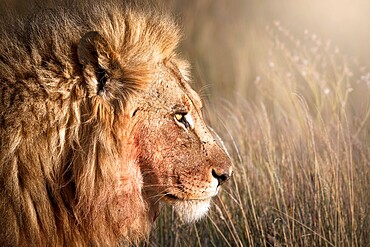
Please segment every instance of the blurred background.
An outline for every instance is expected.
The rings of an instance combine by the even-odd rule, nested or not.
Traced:
[[[182,48],[184,53],[193,63],[196,75],[204,84],[222,84],[226,91],[222,90],[228,98],[233,98],[233,92],[251,94],[251,85],[260,72],[261,66],[261,60],[265,60],[268,50],[266,46],[271,40],[271,33],[267,32],[266,27],[274,28],[279,22],[287,36],[292,35],[303,43],[308,39],[315,42],[305,45],[322,46],[330,44],[332,48],[343,53],[346,57],[356,60],[364,66],[369,66],[370,48],[369,44],[370,38],[370,2],[366,0],[319,0],[305,1],[283,0],[279,1],[263,0],[222,0],[216,1],[208,0],[172,1],[169,5],[179,17],[180,21],[184,27],[185,36]]]

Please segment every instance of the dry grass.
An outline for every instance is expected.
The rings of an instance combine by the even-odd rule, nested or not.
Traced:
[[[223,51],[219,50],[216,33],[230,34],[237,31],[215,26],[214,6],[208,1],[198,1],[195,8],[183,18],[190,33],[196,34],[185,39],[184,51],[194,59],[196,78],[200,82],[198,86],[208,104],[208,119],[222,136],[232,156],[235,172],[232,179],[216,199],[207,218],[193,225],[185,225],[170,207],[166,207],[158,220],[147,245],[152,246],[370,246],[370,73],[355,60],[346,57],[329,43],[306,31],[298,38],[276,22],[259,32],[250,27],[239,35],[234,48],[226,44]],[[204,9],[209,10],[200,23],[188,23]]]

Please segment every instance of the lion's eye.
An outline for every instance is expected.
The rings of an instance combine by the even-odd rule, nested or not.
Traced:
[[[185,113],[176,113],[175,116],[175,120],[177,124],[181,127],[182,127],[187,130],[189,129],[193,129],[194,125],[194,123],[190,115],[191,114]]]
[[[175,114],[175,117],[177,121],[181,121],[184,117],[184,114]]]

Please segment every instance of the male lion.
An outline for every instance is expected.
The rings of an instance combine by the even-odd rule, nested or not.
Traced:
[[[187,222],[195,221],[207,212],[211,198],[217,194],[219,186],[231,176],[230,159],[216,143],[201,116],[202,103],[199,97],[188,85],[187,63],[177,57],[175,51],[179,38],[179,31],[173,21],[165,15],[131,5],[100,2],[100,4],[80,4],[70,8],[61,6],[41,9],[26,17],[5,21],[0,31],[0,122],[0,246],[111,246],[121,243],[135,242],[146,236],[159,211],[161,202],[172,204]]]

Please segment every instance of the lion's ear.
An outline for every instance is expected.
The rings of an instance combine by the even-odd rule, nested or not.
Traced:
[[[85,79],[96,89],[96,93],[100,94],[104,93],[106,83],[109,77],[109,69],[111,61],[111,55],[112,53],[107,41],[96,31],[90,31],[85,34],[80,40],[78,45],[77,52],[79,63],[83,66]]]

